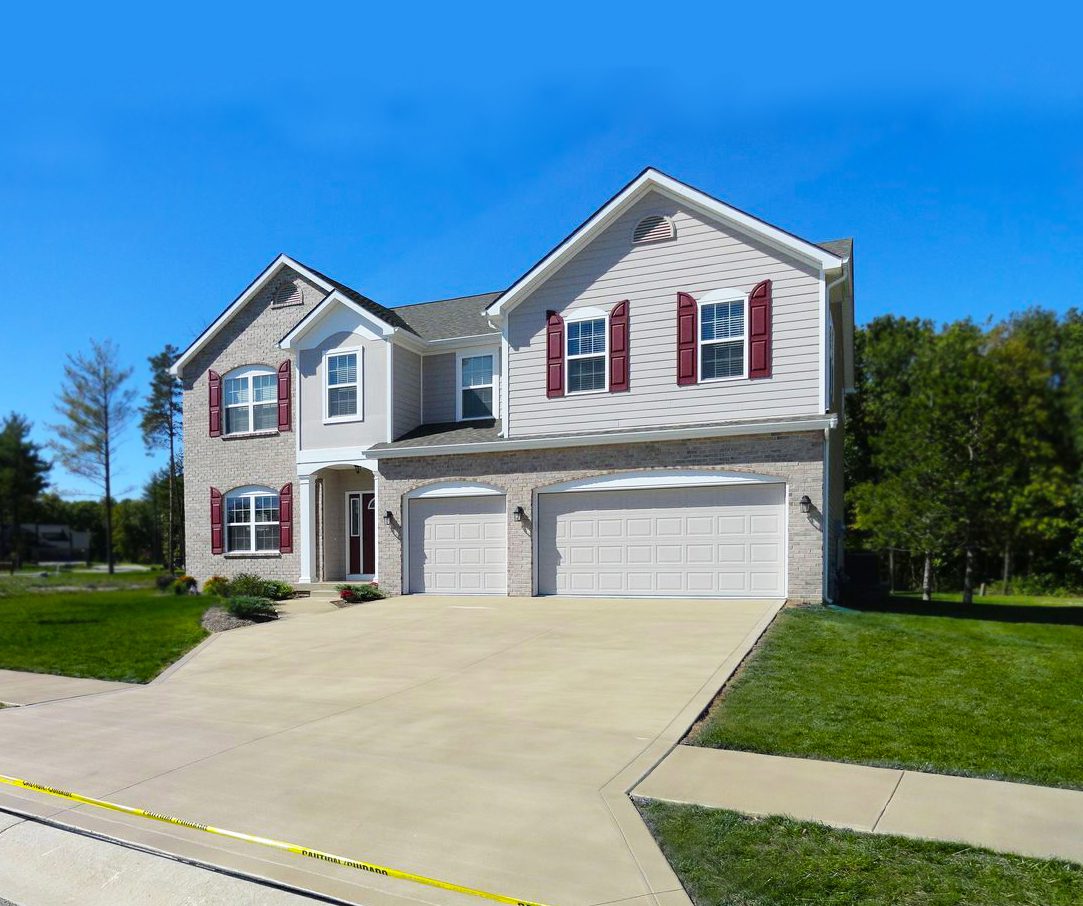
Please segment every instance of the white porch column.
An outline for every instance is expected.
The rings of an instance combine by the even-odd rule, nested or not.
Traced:
[[[315,478],[311,475],[300,475],[298,479],[299,493],[299,523],[300,583],[311,583],[314,565],[314,550],[316,541],[315,508],[314,496],[315,486]]]

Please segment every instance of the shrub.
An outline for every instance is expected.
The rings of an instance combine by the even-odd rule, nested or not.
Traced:
[[[228,598],[227,609],[230,614],[240,619],[250,620],[259,622],[277,619],[277,613],[272,601],[264,597],[247,595]]]
[[[163,591],[170,590],[177,578],[172,572],[161,572],[155,578],[155,584],[158,590]]]
[[[229,597],[230,583],[228,579],[222,576],[213,576],[206,580],[203,586],[203,590],[204,594],[220,597]]]
[[[181,595],[192,593],[197,585],[197,580],[193,577],[186,574],[175,579],[170,587],[174,594]]]
[[[264,580],[257,575],[246,573],[241,573],[228,582],[228,596],[233,597],[267,597],[263,594]]]
[[[337,586],[340,598],[344,601],[350,603],[356,603],[384,598],[385,594],[379,590],[378,586],[368,583],[364,583],[359,585],[345,584]]]
[[[293,596],[294,590],[292,586],[285,582],[278,580],[266,580],[264,583],[263,596],[276,601],[284,600]]]

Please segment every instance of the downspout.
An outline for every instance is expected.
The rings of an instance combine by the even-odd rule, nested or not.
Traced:
[[[831,547],[833,543],[831,528],[831,489],[830,428],[824,428],[822,534],[822,599],[829,603],[835,603],[830,594],[830,579]],[[849,258],[843,260],[842,271],[838,278],[827,284],[825,289],[826,317],[831,319],[831,292],[838,285],[849,278],[848,270]],[[824,349],[824,369],[828,369],[831,351]],[[834,387],[827,387],[828,395],[834,403]],[[842,415],[840,411],[837,429],[842,430]],[[829,411],[826,399],[822,401],[825,413]],[[825,323],[824,328],[825,343],[828,335]],[[827,372],[823,378],[827,386]],[[840,365],[836,362],[836,371]]]

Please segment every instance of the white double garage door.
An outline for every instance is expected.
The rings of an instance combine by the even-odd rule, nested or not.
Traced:
[[[500,493],[415,499],[408,502],[408,591],[415,593],[503,595],[507,590],[507,532],[532,531],[537,593],[586,596],[784,597],[786,592],[786,491],[783,483],[750,483],[734,485],[570,490],[536,495],[536,524],[514,522],[509,518],[507,498]]]

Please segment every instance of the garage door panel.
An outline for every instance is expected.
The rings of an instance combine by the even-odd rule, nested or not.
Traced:
[[[782,596],[785,588],[785,487],[779,483],[746,487],[703,487],[699,488],[571,492],[541,495],[539,502],[538,580],[540,593],[619,595],[686,595],[740,597],[752,594]],[[618,562],[626,565],[624,570],[611,569]]]
[[[468,594],[504,594],[506,587],[506,500],[501,494],[475,497],[427,498],[409,501],[409,590],[414,593]]]

